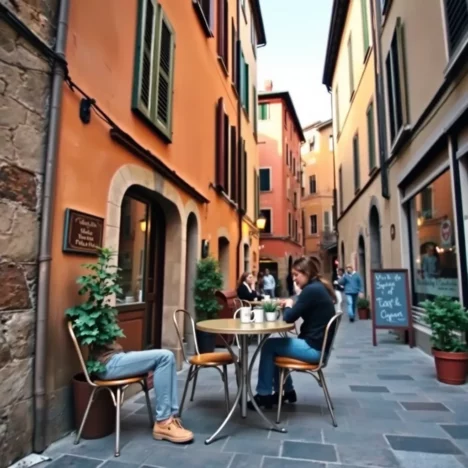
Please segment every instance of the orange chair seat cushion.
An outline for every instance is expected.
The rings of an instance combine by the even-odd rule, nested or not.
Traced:
[[[123,386],[138,383],[146,379],[146,375],[142,376],[138,376],[121,379],[115,380],[95,380],[93,381],[96,385],[101,386],[113,387],[116,386]]]
[[[275,357],[275,364],[277,367],[298,370],[306,370],[313,371],[318,368],[318,364],[314,364],[303,361],[290,358],[286,357]]]
[[[205,353],[198,355],[192,356],[189,360],[190,364],[195,365],[202,366],[225,365],[231,364],[235,361],[232,356],[229,352],[214,352],[212,353]]]

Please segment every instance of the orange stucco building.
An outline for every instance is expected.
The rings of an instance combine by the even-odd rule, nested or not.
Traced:
[[[180,362],[181,353],[171,316],[180,307],[195,313],[192,294],[196,263],[207,245],[211,255],[219,259],[226,289],[233,289],[243,265],[258,262],[259,235],[255,223],[258,213],[258,161],[256,131],[256,47],[265,44],[265,33],[258,0],[241,3],[235,0],[174,2],[170,0],[127,0],[123,9],[110,0],[71,2],[66,53],[70,82],[63,90],[53,222],[51,276],[47,330],[47,392],[49,403],[49,441],[54,440],[69,428],[70,421],[56,410],[67,406],[70,380],[78,368],[64,322],[64,310],[80,301],[76,279],[84,270],[81,265],[94,259],[76,250],[84,245],[73,238],[81,233],[70,228],[65,240],[66,213],[71,224],[92,215],[98,227],[95,232],[83,232],[94,242],[100,239],[99,223],[103,223],[101,245],[116,250],[115,262],[121,269],[123,293],[115,302],[126,338],[121,342],[128,351],[161,346],[174,351]],[[191,346],[192,336],[186,331],[186,343]],[[63,248],[68,241],[72,248]]]
[[[337,242],[333,217],[334,164],[333,137],[333,129],[332,120],[323,122],[319,121],[303,129],[306,142],[302,145],[303,175],[303,186],[301,204],[304,217],[304,245],[306,254],[318,258],[321,262],[323,274],[329,275],[335,266],[337,254]]]
[[[266,91],[259,94],[259,146],[260,168],[260,207],[262,215],[266,218],[266,225],[261,234],[260,257],[260,270],[269,269],[275,277],[278,289],[277,294],[286,294],[286,279],[293,259],[303,254],[303,244],[304,240],[302,223],[301,204],[302,165],[301,158],[301,144],[305,141],[301,126],[289,93],[272,91],[272,82],[266,82],[265,87]]]

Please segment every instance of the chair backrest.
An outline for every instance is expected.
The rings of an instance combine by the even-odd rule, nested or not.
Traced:
[[[321,352],[321,356],[318,368],[318,370],[326,366],[328,362],[334,343],[343,314],[344,313],[340,312],[333,316],[329,321],[326,327],[325,332],[324,339]]]
[[[75,334],[73,328],[72,322],[68,320],[67,327],[68,325],[68,330],[78,356],[82,370],[89,385],[96,386],[91,379],[87,370],[86,363],[86,362],[82,353],[82,351]]]
[[[185,350],[183,338],[181,331],[180,331],[178,318],[181,314],[185,319],[185,323],[189,322],[190,324],[194,342],[195,350],[196,354],[199,355],[199,351],[198,344],[196,336],[196,331],[195,322],[192,316],[187,310],[183,309],[177,309],[173,315],[173,320],[179,341],[182,351],[184,359],[188,364],[189,361],[186,355]]]

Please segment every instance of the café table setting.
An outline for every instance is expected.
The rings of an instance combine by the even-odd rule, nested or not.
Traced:
[[[248,396],[256,411],[266,424],[268,429],[278,432],[287,432],[286,429],[274,423],[264,414],[255,401],[251,385],[251,376],[256,359],[269,336],[276,333],[285,333],[294,330],[294,324],[289,324],[283,321],[279,300],[267,300],[255,305],[251,303],[253,307],[247,306],[239,308],[232,319],[217,319],[201,321],[196,324],[197,329],[204,332],[222,335],[232,335],[239,349],[239,359],[235,354],[230,344],[225,340],[226,347],[235,359],[236,373],[238,377],[238,390],[234,401],[226,417],[217,430],[205,441],[207,445],[218,439],[219,435],[231,419],[240,404],[240,411],[243,418],[247,418],[247,402]],[[249,354],[248,337],[253,335],[261,336],[261,338],[249,364]]]

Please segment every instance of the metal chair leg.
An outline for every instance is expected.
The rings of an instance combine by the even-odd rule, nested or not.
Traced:
[[[283,389],[284,385],[285,369],[283,368],[280,369],[279,380],[279,390],[278,405],[276,421],[278,425],[280,423],[281,413],[283,398]]]
[[[197,366],[195,369],[195,374],[193,383],[192,387],[192,391],[190,401],[193,402],[196,388],[198,373],[199,369]]]
[[[222,373],[223,378],[225,394],[226,410],[228,414],[230,410],[230,400],[228,382],[228,373],[227,366],[223,364],[223,375]]]
[[[115,450],[115,457],[119,457],[120,455],[120,424],[121,408],[123,396],[121,387],[117,387],[116,392],[116,398],[115,402],[116,410],[116,427]]]
[[[333,405],[329,394],[325,379],[322,371],[319,371],[319,376],[322,383],[322,386],[327,404],[332,420],[333,426],[336,427],[338,426],[334,413],[333,409]]]
[[[98,387],[94,387],[91,394],[82,420],[77,434],[75,439],[74,444],[78,444],[80,441],[81,435],[88,416],[89,414],[90,409],[94,400],[94,398],[95,394],[98,389]]]
[[[183,409],[186,396],[189,384],[192,378],[193,374],[193,365],[191,365],[188,372],[186,382],[184,388],[183,394],[179,409],[179,416],[183,415],[182,414]]]
[[[149,394],[148,387],[146,380],[143,380],[142,383],[143,390],[145,394],[146,403],[150,422],[151,429],[154,425],[154,417],[153,413]]]

